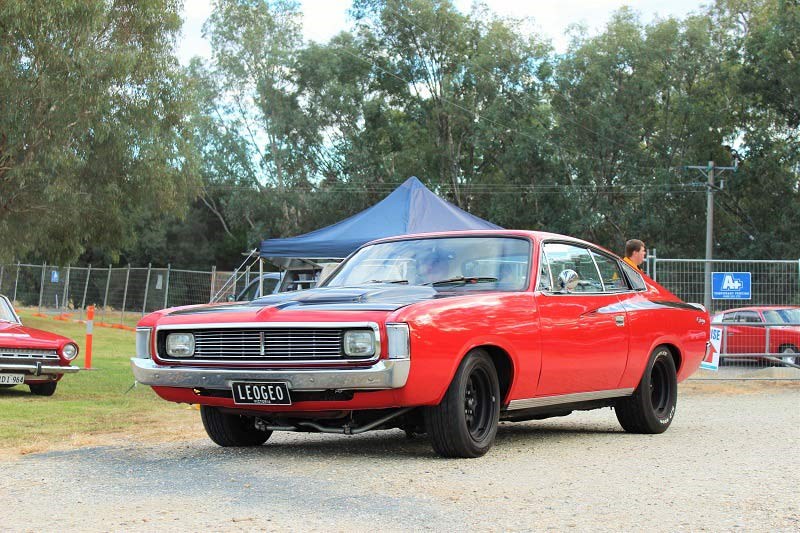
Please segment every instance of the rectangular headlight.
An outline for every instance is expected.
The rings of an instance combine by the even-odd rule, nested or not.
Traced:
[[[386,323],[388,346],[388,359],[404,359],[410,357],[410,334],[408,324],[402,323]]]
[[[167,335],[166,342],[166,349],[167,355],[174,357],[191,357],[194,353],[195,344],[194,335],[190,333],[171,333]]]
[[[147,359],[151,358],[150,351],[150,341],[152,328],[136,328],[136,357]]]
[[[372,331],[358,330],[345,331],[344,338],[344,351],[347,356],[372,356],[375,352],[375,336]]]

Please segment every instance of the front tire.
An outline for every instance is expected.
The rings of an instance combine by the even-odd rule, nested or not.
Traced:
[[[40,396],[44,396],[48,397],[53,395],[56,390],[57,384],[56,380],[51,382],[42,383],[36,384],[29,384],[29,387],[32,394]]]
[[[225,413],[214,407],[201,405],[201,418],[206,432],[213,442],[223,447],[238,447],[259,446],[268,440],[273,432],[256,429],[253,418],[240,415]]]
[[[620,424],[627,432],[643,434],[657,434],[665,432],[671,424],[675,414],[677,399],[677,380],[675,364],[670,350],[663,346],[659,346],[654,351],[649,360],[641,381],[633,395],[616,401],[615,413]]]
[[[425,420],[426,430],[430,437],[433,448],[441,457],[473,458],[484,455],[491,447],[495,439],[499,420],[500,400],[499,382],[496,369],[488,353],[483,350],[477,349],[469,352],[460,365],[444,397],[439,405],[425,408]]]

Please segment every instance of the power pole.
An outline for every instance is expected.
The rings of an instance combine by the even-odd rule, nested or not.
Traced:
[[[709,161],[707,166],[687,166],[684,168],[697,170],[707,178],[707,212],[704,275],[704,299],[703,304],[708,312],[712,313],[711,305],[712,299],[712,279],[713,237],[714,206],[713,195],[715,192],[723,189],[724,184],[721,180],[719,188],[715,184],[715,178],[728,170],[736,172],[738,168],[738,158],[734,158],[734,166],[728,167],[719,167],[715,165],[714,161]]]

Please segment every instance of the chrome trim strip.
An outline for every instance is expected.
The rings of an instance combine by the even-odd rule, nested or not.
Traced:
[[[236,323],[200,323],[157,326],[155,331],[156,337],[160,331],[185,330],[230,329],[283,329],[287,328],[308,329],[361,329],[368,328],[373,330],[375,335],[375,354],[371,357],[359,359],[344,355],[339,359],[303,359],[299,358],[255,360],[242,361],[227,359],[196,359],[189,357],[179,359],[175,358],[162,358],[160,354],[155,354],[161,361],[183,365],[189,365],[196,363],[223,365],[233,363],[251,366],[276,365],[315,364],[333,366],[362,364],[371,363],[379,360],[382,350],[379,324],[372,322],[238,322]]]
[[[634,388],[619,389],[557,395],[526,399],[512,400],[506,410],[515,410],[564,404],[587,401],[629,396],[633,394]]]
[[[243,368],[239,369],[161,366],[149,359],[131,358],[131,365],[136,381],[145,385],[186,388],[199,388],[229,390],[233,381],[284,381],[288,383],[291,390],[315,391],[332,389],[341,390],[378,390],[400,388],[406,384],[410,369],[410,359],[380,360],[372,366],[364,368],[350,368],[326,369],[322,368],[279,370]]]
[[[73,366],[56,366],[27,364],[4,364],[0,364],[0,372],[4,371],[29,372],[35,375],[48,374],[65,374],[78,372],[81,368]]]

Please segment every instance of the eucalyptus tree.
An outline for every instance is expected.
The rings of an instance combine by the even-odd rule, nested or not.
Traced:
[[[29,254],[52,261],[75,259],[89,244],[113,255],[134,240],[131,214],[150,206],[153,210],[181,212],[194,192],[195,164],[190,138],[184,128],[186,116],[192,112],[192,105],[183,96],[183,80],[173,53],[175,36],[180,27],[179,2],[172,0],[79,1],[9,0],[0,3],[0,253],[5,260]]]
[[[362,145],[371,146],[374,164],[368,165],[390,180],[418,175],[458,205],[504,225],[517,226],[537,219],[531,208],[514,209],[516,201],[524,202],[518,189],[541,180],[551,146],[546,143],[547,113],[543,98],[543,87],[549,74],[550,48],[538,38],[524,35],[521,21],[499,18],[482,5],[476,5],[470,13],[461,13],[447,0],[374,1],[357,0],[352,8],[362,49],[360,58],[373,66],[373,92],[366,105],[365,126],[359,137]],[[499,183],[512,187],[500,192],[494,186]],[[489,194],[509,191],[513,194]]]

